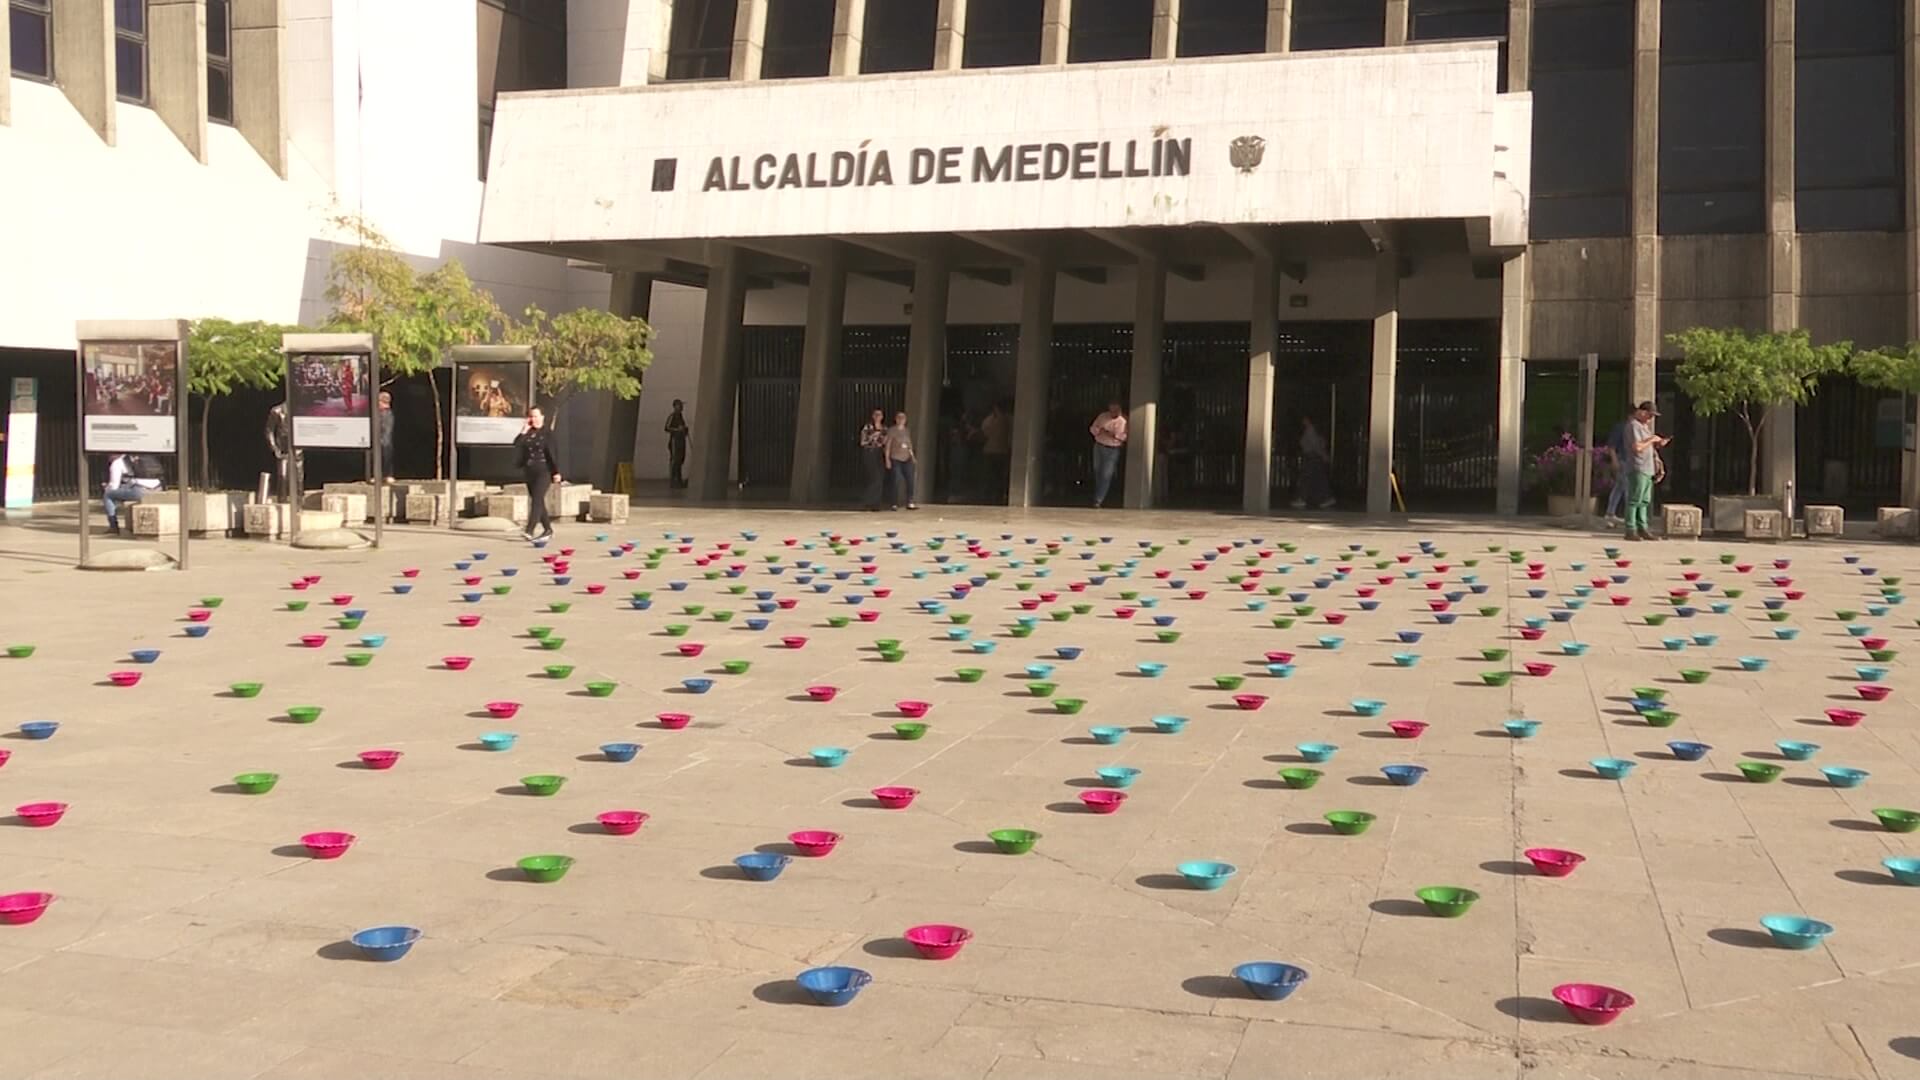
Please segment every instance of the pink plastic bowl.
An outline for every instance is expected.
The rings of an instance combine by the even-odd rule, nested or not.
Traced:
[[[109,679],[115,686],[124,687],[130,687],[135,685],[141,680],[142,674],[137,671],[116,671],[109,674]]]
[[[378,770],[392,769],[404,752],[387,749],[376,749],[361,752],[358,756],[360,761],[369,769]]]
[[[799,649],[805,646],[808,642],[808,638],[804,636],[787,636],[781,638],[782,645],[789,649]]]
[[[38,919],[55,899],[55,894],[43,892],[20,892],[0,896],[0,922],[9,925],[27,925]]]
[[[1428,600],[1429,609],[1435,612],[1446,612],[1451,606],[1450,602],[1443,600]]]
[[[1682,574],[1683,579],[1690,582],[1699,580],[1702,575],[1700,571],[1684,571]]]
[[[896,703],[896,709],[905,717],[911,719],[918,719],[926,715],[931,707],[931,703],[917,700],[903,700]]]
[[[443,664],[446,669],[456,671],[463,671],[468,669],[472,663],[473,658],[469,656],[448,656],[443,658]]]
[[[892,589],[887,587],[875,587],[872,591],[874,597],[881,599],[885,599],[891,597]]]
[[[1568,876],[1585,860],[1585,856],[1569,850],[1550,848],[1535,848],[1526,850],[1524,854],[1542,876],[1559,878]]]
[[[1863,648],[1870,651],[1883,649],[1887,647],[1888,643],[1888,639],[1876,637],[1870,637],[1857,639]]]
[[[308,585],[318,584],[322,579],[321,575],[316,574],[302,575],[302,578]]]
[[[1128,797],[1125,792],[1106,789],[1092,789],[1079,792],[1079,798],[1089,811],[1099,814],[1111,814],[1116,812]]]
[[[354,597],[350,594],[336,594],[329,599],[331,603],[336,606],[346,606],[352,603]]]
[[[1347,614],[1338,612],[1329,612],[1324,617],[1326,623],[1334,625],[1342,625],[1347,619]]]
[[[700,656],[705,649],[705,645],[701,643],[684,643],[677,646],[678,651],[681,656],[690,658]]]
[[[781,610],[790,610],[797,606],[798,600],[795,598],[780,598],[775,601]]]
[[[302,579],[295,579],[288,584],[290,588],[297,591],[304,591],[310,587],[310,583]]]
[[[462,578],[463,584],[470,586],[477,586],[481,584],[483,580],[482,575],[470,575]]]
[[[1254,711],[1260,709],[1268,700],[1266,695],[1247,693],[1233,695],[1234,703],[1243,711]]]
[[[405,568],[400,571],[402,577],[411,579],[419,576],[420,572],[420,568]]]
[[[1836,726],[1847,727],[1856,726],[1862,722],[1865,714],[1858,710],[1839,708],[1829,708],[1825,712],[1830,722]]]
[[[886,809],[903,809],[909,806],[919,793],[918,789],[902,786],[885,786],[872,789],[872,796]]]
[[[1533,570],[1526,573],[1526,577],[1530,580],[1541,580],[1545,577],[1545,572],[1541,570]]]
[[[1153,572],[1156,579],[1168,579],[1171,575],[1172,571],[1168,569],[1158,569]]]
[[[1626,992],[1596,984],[1573,983],[1556,986],[1552,992],[1554,998],[1562,1004],[1575,1019],[1584,1024],[1598,1026],[1610,1023],[1635,1004],[1634,998]]]
[[[1136,609],[1131,607],[1116,607],[1113,612],[1114,616],[1119,619],[1126,620],[1133,618],[1136,613]]]
[[[1430,726],[1425,722],[1410,720],[1396,720],[1389,723],[1390,730],[1403,739],[1412,739],[1417,738]]]
[[[4,766],[10,759],[12,751],[8,750],[0,749],[0,766]]]
[[[650,817],[646,813],[633,810],[610,810],[597,815],[597,821],[609,834],[621,836],[635,834]]]
[[[588,584],[585,588],[588,595],[600,595],[604,593],[606,588],[605,584],[594,583],[596,584]]]
[[[300,840],[314,859],[335,859],[345,854],[356,838],[353,834],[343,832],[323,831],[303,835]]]
[[[876,621],[880,616],[880,612],[876,610],[862,610],[857,613],[858,620],[864,623],[871,623]]]
[[[640,576],[642,572],[638,569],[629,569],[622,571],[622,576],[628,581],[637,580]]]
[[[463,614],[457,616],[456,619],[459,626],[469,628],[474,627],[479,625],[481,621],[481,616],[473,614]]]
[[[941,924],[928,924],[909,928],[903,935],[924,958],[931,960],[946,960],[956,955],[973,936],[971,931],[963,927]]]
[[[1609,595],[1609,601],[1614,606],[1629,606],[1632,597],[1624,595]]]
[[[822,857],[828,855],[842,839],[841,834],[822,830],[804,830],[789,834],[788,839],[800,852],[804,857]]]
[[[511,701],[493,701],[486,704],[485,709],[492,716],[499,719],[508,719],[513,717],[521,707],[520,703]]]
[[[692,719],[691,714],[672,712],[659,713],[656,718],[661,727],[671,730],[679,730],[688,726]]]
[[[1423,585],[1430,591],[1438,591],[1445,587],[1447,583],[1443,579],[1437,578],[1427,580]]]
[[[1279,664],[1291,664],[1294,659],[1294,653],[1287,651],[1269,651],[1265,653],[1265,658],[1268,663]]]
[[[187,617],[190,621],[197,622],[205,622],[209,620],[212,614],[210,609],[199,608],[201,609],[192,609],[187,612]]]
[[[1872,702],[1877,702],[1885,699],[1891,694],[1891,688],[1887,686],[1878,684],[1861,684],[1855,687],[1856,691],[1862,699]]]
[[[301,636],[300,640],[301,644],[309,648],[319,648],[325,645],[328,639],[327,635],[321,634],[308,634]]]
[[[16,807],[15,814],[28,826],[40,828],[50,827],[60,821],[68,809],[68,804],[59,802],[26,803]]]
[[[837,687],[825,685],[809,686],[805,691],[813,700],[821,702],[830,702],[836,697],[839,691]]]
[[[1375,595],[1377,591],[1376,587],[1366,586],[1356,588],[1356,595],[1362,599],[1371,598]]]
[[[1552,663],[1540,661],[1532,661],[1524,663],[1524,668],[1529,676],[1544,677],[1549,675],[1556,669]]]
[[[1026,598],[1019,601],[1019,605],[1022,609],[1030,611],[1035,610],[1040,606],[1040,600],[1037,598]]]

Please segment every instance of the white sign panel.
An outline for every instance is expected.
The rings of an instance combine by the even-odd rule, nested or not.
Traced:
[[[288,357],[288,381],[294,445],[303,448],[331,448],[366,449],[371,447],[371,413],[374,407],[370,359],[362,354],[296,354]]]
[[[179,343],[171,342],[99,342],[82,344],[81,359],[84,446],[88,452],[109,452],[176,453]]]
[[[505,95],[498,104],[480,239],[507,243],[973,231],[1491,217],[1497,178],[1495,125],[1498,51],[1490,41],[1399,50],[1029,68],[864,78],[663,85]]]

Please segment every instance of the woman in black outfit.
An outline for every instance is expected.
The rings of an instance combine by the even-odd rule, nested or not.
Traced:
[[[887,426],[883,410],[873,409],[868,422],[860,432],[859,441],[866,484],[864,501],[866,511],[879,511],[882,507],[887,474],[886,457]]]
[[[555,445],[550,441],[542,410],[536,407],[529,410],[525,427],[514,442],[517,454],[517,462],[529,490],[529,508],[526,534],[531,540],[553,536],[552,522],[546,506],[546,497],[550,484],[562,481],[562,470]]]

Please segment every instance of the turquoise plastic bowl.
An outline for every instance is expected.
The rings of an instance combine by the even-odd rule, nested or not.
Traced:
[[[1508,734],[1515,738],[1531,738],[1537,733],[1540,723],[1539,721],[1530,719],[1513,719],[1506,721],[1503,725]]]
[[[1810,759],[1817,753],[1820,748],[1819,744],[1808,742],[1783,740],[1776,743],[1776,747],[1787,759],[1795,761],[1805,761]]]
[[[1118,743],[1125,736],[1126,728],[1114,726],[1097,726],[1089,729],[1089,733],[1096,743],[1103,745],[1110,745]]]
[[[1301,743],[1296,746],[1296,750],[1305,761],[1312,763],[1323,763],[1332,759],[1338,750],[1337,745],[1328,743]]]
[[[1867,779],[1870,774],[1864,770],[1841,766],[1825,766],[1820,770],[1832,787],[1840,788],[1856,788]]]
[[[1195,888],[1207,891],[1220,890],[1237,872],[1237,868],[1233,864],[1214,861],[1193,861],[1180,863],[1177,870],[1189,884]]]
[[[1697,646],[1706,647],[1716,645],[1719,639],[1719,635],[1712,633],[1697,633],[1692,636],[1693,643]]]
[[[1633,771],[1636,763],[1630,760],[1614,758],[1597,758],[1590,761],[1591,766],[1602,778],[1618,780],[1623,778]]]
[[[1131,786],[1137,778],[1141,770],[1136,768],[1119,766],[1107,766],[1096,769],[1096,776],[1102,781],[1105,786],[1113,788],[1126,788]]]
[[[1920,858],[1901,856],[1883,858],[1882,864],[1899,883],[1910,886],[1920,886]]]
[[[1833,927],[1829,924],[1803,916],[1774,914],[1761,917],[1761,925],[1767,929],[1776,943],[1788,949],[1803,950],[1814,948],[1833,932]]]

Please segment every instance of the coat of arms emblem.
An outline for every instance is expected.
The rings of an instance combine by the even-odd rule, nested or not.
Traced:
[[[1233,166],[1243,172],[1250,172],[1259,167],[1264,157],[1265,140],[1258,136],[1248,135],[1235,138],[1230,145],[1230,160]]]

